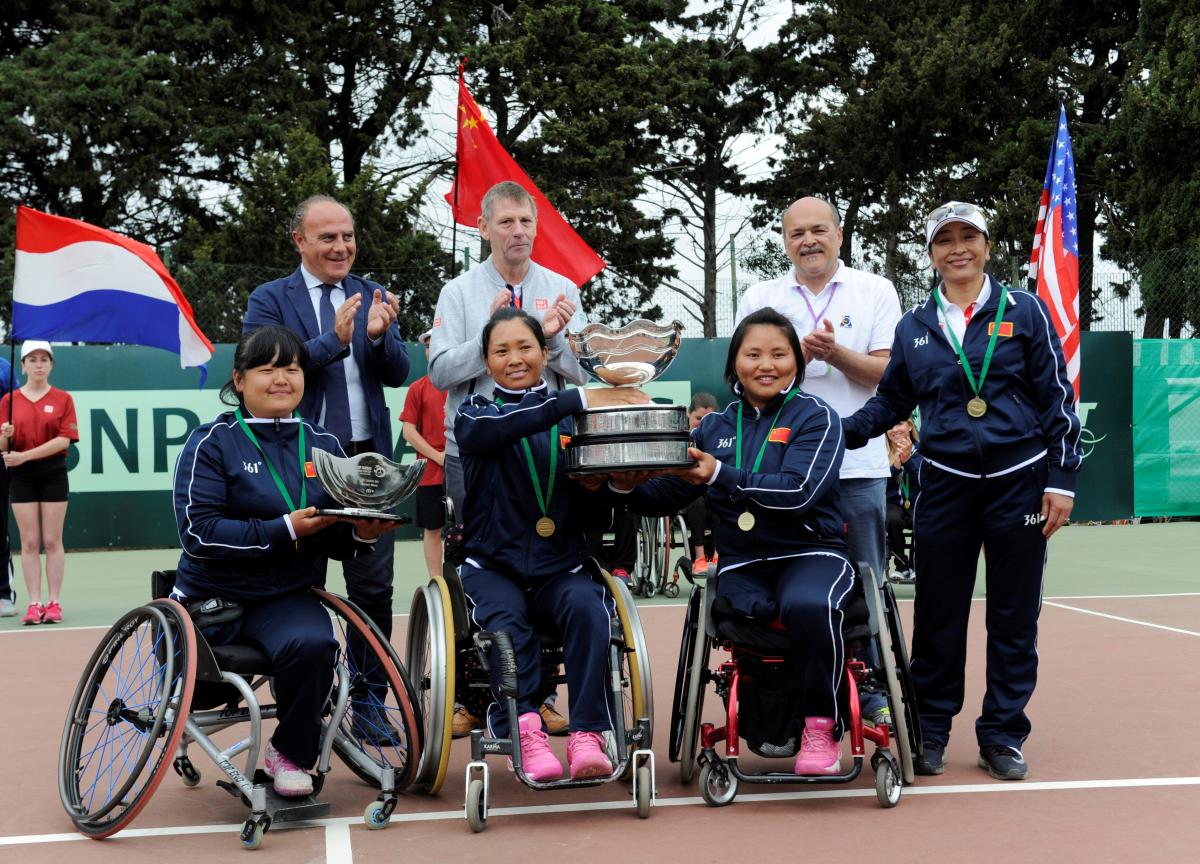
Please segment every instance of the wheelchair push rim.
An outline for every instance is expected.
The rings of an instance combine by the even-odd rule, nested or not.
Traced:
[[[455,686],[455,637],[452,623],[448,626],[447,617],[452,607],[447,583],[438,577],[414,594],[409,622],[406,652],[406,660],[416,685],[417,698],[425,724],[423,745],[414,784],[429,794],[437,794],[445,780],[450,754]]]
[[[73,695],[60,746],[59,759],[59,792],[64,809],[81,832],[97,840],[111,835],[132,823],[171,768],[171,761],[183,735],[195,684],[196,660],[195,634],[185,610],[173,600],[157,600],[128,612],[113,625],[96,648]]]
[[[650,749],[652,745],[653,729],[653,695],[648,651],[644,634],[632,595],[626,585],[606,572],[604,576],[605,582],[615,601],[623,633],[625,648],[622,652],[623,674],[628,676],[629,686],[625,688],[623,709],[625,713],[627,731],[634,728],[638,721],[644,718],[650,723],[645,740],[640,743],[636,749]]]
[[[680,782],[689,784],[694,776],[699,743],[699,725],[705,685],[704,674],[707,669],[710,653],[710,644],[703,619],[705,600],[705,585],[693,586],[689,599],[678,661],[670,731],[669,758],[680,763]]]
[[[381,784],[379,772],[394,769],[396,789],[407,788],[415,780],[421,748],[421,725],[415,693],[402,662],[382,633],[354,604],[344,598],[320,589],[313,591],[332,615],[337,643],[339,671],[350,678],[350,700],[334,741],[334,752],[363,781],[378,788]],[[355,755],[374,764],[374,770],[366,770]],[[352,639],[362,646],[361,652],[349,650]]]

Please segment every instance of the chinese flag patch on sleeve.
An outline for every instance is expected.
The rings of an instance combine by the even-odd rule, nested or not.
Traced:
[[[306,478],[316,478],[316,473],[314,463],[311,461],[306,461],[304,464],[304,474]]]
[[[768,437],[768,442],[786,444],[790,437],[790,428],[786,427],[776,427],[771,430]]]
[[[559,435],[560,448],[565,449],[569,444],[571,440],[571,436],[562,434]]]
[[[1002,337],[1012,337],[1014,332],[1013,322],[1009,321],[1001,322],[999,335]],[[995,330],[995,321],[988,324],[988,335],[991,336]]]

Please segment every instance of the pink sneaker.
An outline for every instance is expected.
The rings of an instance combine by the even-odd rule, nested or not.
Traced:
[[[629,572],[623,568],[615,568],[611,571],[611,575],[616,579],[627,584],[628,585],[631,581],[631,576]]]
[[[807,717],[805,728],[801,736],[801,746],[795,762],[794,770],[796,774],[807,775],[829,775],[841,773],[840,758],[840,746],[833,740],[834,719],[827,717]]]
[[[52,601],[46,605],[43,613],[42,622],[48,624],[62,622],[62,612],[60,604],[56,601]]]
[[[278,795],[288,797],[301,797],[313,794],[313,783],[311,775],[274,748],[273,743],[268,743],[264,756],[264,771],[273,781],[274,790]]]
[[[695,575],[707,575],[709,568],[711,562],[703,555],[696,559],[695,559],[692,565],[692,573]]]
[[[528,712],[519,716],[519,739],[522,765],[525,775],[535,781],[553,780],[562,776],[563,767],[549,746],[548,737],[542,726],[542,718],[538,712]],[[508,763],[509,769],[513,770],[511,758]]]
[[[28,605],[27,610],[22,619],[23,625],[37,625],[42,624],[45,608],[41,603],[33,602]]]
[[[602,734],[594,731],[581,731],[571,733],[568,741],[567,756],[571,780],[606,776],[612,773],[613,766],[604,749],[604,740]]]

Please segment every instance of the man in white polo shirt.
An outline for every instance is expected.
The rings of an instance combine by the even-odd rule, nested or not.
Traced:
[[[818,197],[804,197],[789,205],[781,222],[786,253],[795,267],[780,278],[755,284],[748,289],[738,303],[737,322],[760,308],[772,307],[791,320],[800,338],[806,366],[803,389],[826,400],[842,418],[850,416],[872,397],[886,367],[901,311],[896,290],[889,280],[847,266],[838,258],[842,240],[840,216],[833,204]],[[870,563],[878,579],[883,579],[885,560],[885,491],[889,468],[884,435],[859,450],[847,451],[842,465],[839,504],[848,526],[848,542],[853,560]],[[864,705],[864,715],[871,716],[871,708]]]

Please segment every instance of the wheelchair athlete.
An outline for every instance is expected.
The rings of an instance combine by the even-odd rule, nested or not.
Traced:
[[[561,631],[569,699],[568,761],[571,779],[606,776],[614,770],[604,747],[604,734],[613,730],[606,676],[612,602],[583,569],[587,507],[597,507],[599,497],[563,477],[563,441],[571,434],[570,416],[586,408],[645,403],[650,397],[632,388],[550,391],[541,375],[547,359],[547,343],[540,323],[520,309],[505,306],[494,314],[481,333],[484,361],[497,385],[491,399],[474,393],[460,405],[454,428],[465,474],[465,563],[458,569],[474,622],[487,631],[508,631],[518,664],[518,702],[519,744],[524,771],[535,782],[561,777],[563,767],[549,747],[538,706],[541,702],[540,646],[533,622],[551,621]],[[511,735],[500,695],[499,666],[494,654],[490,667],[494,701],[487,710],[488,727],[494,738]]]
[[[670,514],[703,495],[717,518],[716,545],[720,552],[718,593],[736,612],[766,622],[779,618],[790,638],[794,667],[801,677],[804,726],[794,771],[804,775],[838,774],[841,770],[838,737],[848,724],[838,702],[844,682],[845,649],[841,632],[843,612],[850,601],[855,578],[843,537],[843,521],[837,506],[838,472],[844,451],[837,414],[822,400],[800,390],[805,365],[799,341],[789,320],[768,306],[746,317],[733,333],[724,375],[737,399],[723,411],[707,414],[693,433],[696,446],[688,451],[698,464],[646,482],[643,475],[613,475],[609,488],[625,494],[628,509],[648,515]]]
[[[172,595],[196,615],[207,612],[213,623],[205,627],[203,614],[197,622],[208,644],[252,643],[270,657],[279,722],[264,755],[264,768],[280,796],[312,795],[313,780],[306,770],[318,760],[322,710],[331,690],[337,646],[328,612],[308,588],[324,584],[327,558],[344,559],[371,553],[375,539],[395,525],[381,520],[353,520],[354,524],[335,524],[337,517],[314,515],[319,507],[337,505],[313,478],[311,455],[314,448],[344,455],[335,436],[300,418],[296,412],[304,391],[305,346],[289,329],[268,325],[242,337],[235,350],[233,377],[221,390],[222,401],[236,408],[197,428],[189,435],[175,466],[174,503],[182,551]],[[233,620],[217,623],[211,611],[218,610]]]

